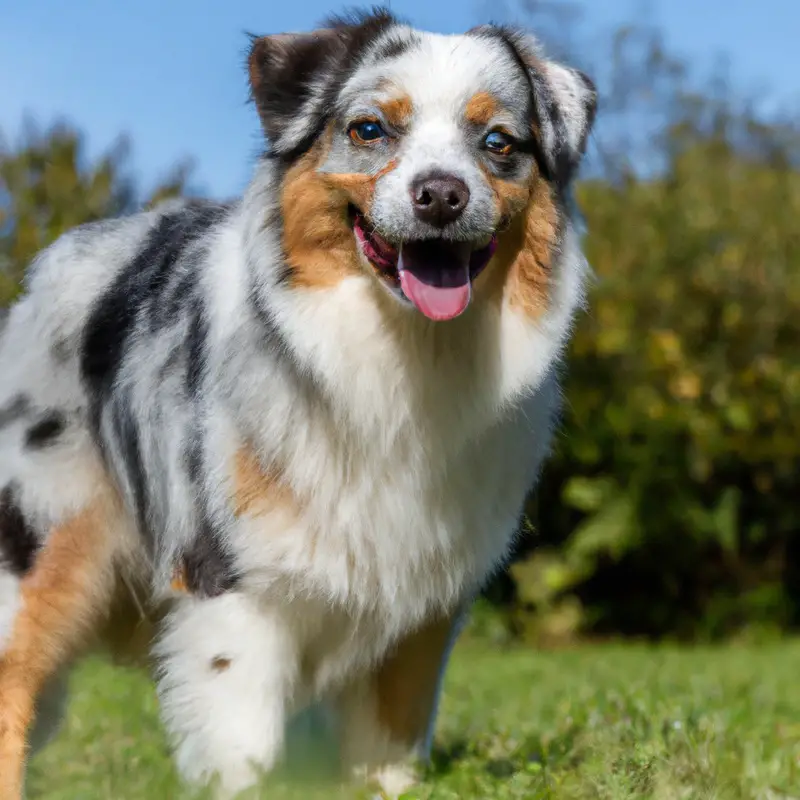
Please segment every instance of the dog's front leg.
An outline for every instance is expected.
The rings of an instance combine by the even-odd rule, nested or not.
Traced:
[[[383,661],[371,671],[357,680],[342,694],[339,704],[343,722],[342,752],[345,769],[358,778],[376,784],[388,797],[396,797],[409,789],[418,779],[417,763],[428,759],[443,675],[451,648],[465,614],[466,606],[454,614],[432,620],[400,640]]]
[[[232,796],[258,782],[260,774],[271,769],[282,754],[286,714],[297,675],[296,645],[289,626],[279,610],[264,607],[256,598],[240,592],[230,592],[214,598],[184,597],[169,614],[155,652],[159,662],[159,693],[165,725],[174,745],[178,770],[187,783],[205,785],[217,781],[217,791],[224,797]]]

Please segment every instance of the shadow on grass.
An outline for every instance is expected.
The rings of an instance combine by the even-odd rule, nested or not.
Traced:
[[[582,741],[584,730],[582,726],[575,725],[556,735],[548,734],[536,734],[525,738],[522,742],[512,743],[508,755],[497,755],[497,749],[503,749],[502,741],[490,734],[476,740],[458,738],[436,745],[433,750],[430,765],[426,773],[427,779],[440,779],[460,770],[466,763],[481,764],[480,769],[495,779],[507,779],[520,772],[529,772],[540,768],[544,771],[576,768],[586,759],[587,753]]]
[[[430,778],[446,776],[458,768],[459,763],[463,761],[470,755],[469,746],[469,741],[465,738],[455,740],[446,745],[434,745],[431,755],[431,762],[425,774]]]

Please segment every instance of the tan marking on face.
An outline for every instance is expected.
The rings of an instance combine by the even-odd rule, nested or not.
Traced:
[[[532,318],[538,317],[547,308],[553,249],[557,241],[559,230],[559,215],[549,184],[536,174],[530,187],[494,179],[493,185],[499,207],[509,214],[510,220],[509,227],[498,235],[498,246],[489,268],[485,274],[485,283],[494,287],[490,292],[503,299],[511,307]]]
[[[409,96],[404,94],[395,96],[377,103],[377,107],[379,108],[387,122],[393,127],[397,129],[402,129],[407,126],[413,114],[413,104]]]
[[[394,170],[398,164],[396,160],[391,160],[383,168],[373,175],[362,173],[321,173],[322,179],[335,189],[343,192],[349,202],[353,203],[361,212],[368,215],[374,198],[374,194],[377,182],[384,176]]]
[[[21,582],[21,609],[15,620],[11,636],[0,657],[0,797],[10,799],[21,797],[28,728],[33,718],[37,695],[58,669],[82,648],[96,631],[97,624],[107,610],[114,584],[112,560],[114,551],[112,530],[119,517],[119,504],[110,497],[98,500],[51,531],[31,570]]]
[[[265,514],[282,507],[295,506],[295,499],[291,490],[286,484],[280,472],[276,469],[265,470],[253,449],[246,445],[238,450],[235,456],[233,483],[234,491],[232,500],[235,517],[248,516],[252,517]]]
[[[283,220],[283,245],[287,261],[292,270],[290,280],[294,285],[309,288],[329,288],[336,285],[354,272],[358,265],[355,239],[347,217],[347,201],[343,194],[332,190],[318,169],[324,158],[325,148],[321,142],[295,162],[286,173],[281,190],[281,204]]]
[[[494,194],[497,213],[500,219],[510,220],[526,207],[531,194],[531,182],[522,183],[501,179],[494,175],[484,163],[480,167]]]
[[[397,166],[396,161],[391,161],[375,174],[321,172],[319,168],[324,163],[333,131],[331,127],[310,151],[298,159],[287,171],[281,189],[281,205],[283,220],[283,247],[291,272],[289,280],[293,285],[308,288],[330,288],[354,274],[363,274],[362,262],[348,215],[348,207],[351,202],[363,213],[369,215],[377,181]]]
[[[486,126],[499,113],[500,106],[496,98],[487,92],[479,92],[471,97],[467,103],[465,109],[465,119],[471,124],[478,126]]]
[[[433,620],[402,640],[380,666],[375,675],[375,685],[378,718],[381,725],[395,742],[411,745],[421,740],[426,732],[434,709],[439,674],[454,622],[450,617]]]

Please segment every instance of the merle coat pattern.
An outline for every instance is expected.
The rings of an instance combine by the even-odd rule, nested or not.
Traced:
[[[137,640],[153,660],[164,717],[180,771],[191,783],[216,780],[224,796],[248,787],[281,756],[287,719],[320,702],[338,714],[343,766],[396,793],[412,783],[414,759],[428,752],[441,677],[458,625],[477,590],[508,553],[522,505],[547,452],[559,400],[557,368],[582,292],[585,270],[570,193],[595,112],[595,90],[584,74],[546,60],[530,33],[491,26],[448,37],[420,32],[378,10],[316,31],[254,38],[248,65],[252,92],[268,146],[243,197],[233,204],[174,200],[148,212],[75,228],[42,252],[28,270],[25,293],[0,327],[0,796],[12,798],[22,793],[27,736],[37,703],[47,700],[71,662],[95,644],[128,654]]]

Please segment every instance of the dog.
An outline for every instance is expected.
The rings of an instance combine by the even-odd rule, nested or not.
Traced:
[[[247,65],[251,94],[265,134],[265,151],[241,200],[228,204],[188,199],[72,229],[39,254],[29,268],[23,296],[8,312],[0,337],[0,797],[21,796],[29,741],[46,737],[58,720],[36,715],[36,708],[56,706],[68,667],[92,646],[152,663],[165,725],[182,779],[230,796],[254,784],[282,758],[287,720],[316,703],[334,712],[342,769],[396,795],[412,784],[429,751],[443,672],[470,603],[510,552],[524,503],[548,451],[560,408],[559,366],[588,276],[572,189],[596,112],[596,87],[582,72],[546,59],[533,33],[490,24],[453,37],[423,32],[377,9],[330,20],[316,31],[252,38]]]

